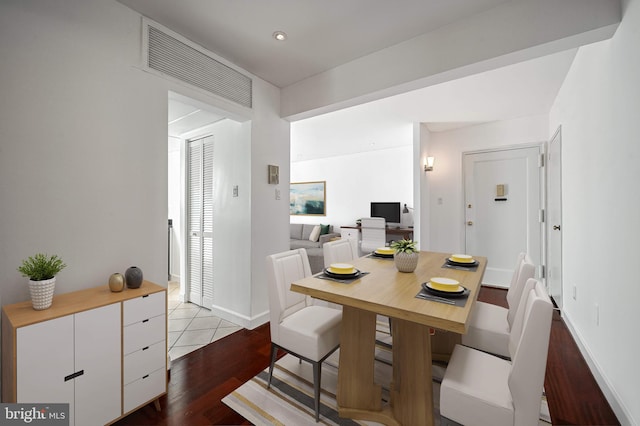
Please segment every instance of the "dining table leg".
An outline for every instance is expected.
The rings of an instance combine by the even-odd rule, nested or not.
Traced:
[[[380,416],[382,409],[382,387],[374,382],[376,313],[344,305],[342,314],[337,396],[339,415],[343,417],[373,420],[381,420]]]
[[[391,409],[394,417],[401,425],[434,425],[433,413],[432,364],[430,337],[430,327],[417,323],[396,318],[392,319],[393,350],[393,377],[391,385]]]

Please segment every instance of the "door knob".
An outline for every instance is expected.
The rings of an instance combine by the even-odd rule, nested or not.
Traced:
[[[561,228],[561,226],[559,225],[554,225],[553,228],[553,230],[560,230]]]
[[[467,224],[468,226],[472,226],[473,224],[473,222],[472,221],[468,221]]]

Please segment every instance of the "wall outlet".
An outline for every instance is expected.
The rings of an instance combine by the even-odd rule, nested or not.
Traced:
[[[281,194],[280,189],[276,188],[275,191],[275,198],[276,200],[280,200],[281,198]]]
[[[238,197],[239,191],[238,185],[234,185],[233,187],[232,194],[233,197]]]

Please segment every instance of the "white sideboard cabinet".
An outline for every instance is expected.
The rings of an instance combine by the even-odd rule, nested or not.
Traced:
[[[70,403],[70,425],[101,425],[111,423],[153,400],[159,408],[158,398],[166,393],[166,362],[167,358],[166,329],[166,289],[146,280],[140,288],[114,293],[106,286],[98,287],[55,296],[51,309],[39,311],[33,310],[30,301],[4,306],[2,310],[2,402],[49,403]]]

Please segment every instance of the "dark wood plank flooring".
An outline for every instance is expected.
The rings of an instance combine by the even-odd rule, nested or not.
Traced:
[[[167,395],[160,399],[162,410],[158,413],[151,403],[114,424],[121,426],[130,425],[247,425],[251,423],[220,402],[222,398],[268,366],[270,345],[268,323],[253,330],[242,330],[173,361]],[[620,424],[596,383],[586,363],[560,315],[556,311],[552,324],[545,385],[553,425],[616,425]],[[479,295],[479,300],[506,306],[506,290],[483,287]]]

